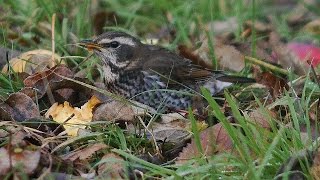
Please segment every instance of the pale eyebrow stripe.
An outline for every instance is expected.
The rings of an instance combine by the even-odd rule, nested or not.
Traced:
[[[113,41],[117,41],[121,44],[125,44],[133,46],[137,45],[135,44],[136,43],[131,40],[132,39],[122,37],[115,37],[117,38],[109,39],[103,39],[97,43],[100,43],[98,44],[109,43]]]

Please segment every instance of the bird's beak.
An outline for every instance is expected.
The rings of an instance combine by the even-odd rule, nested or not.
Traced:
[[[80,41],[79,45],[83,47],[87,48],[88,51],[96,50],[100,50],[102,47],[98,44],[91,40],[83,40],[81,41]]]

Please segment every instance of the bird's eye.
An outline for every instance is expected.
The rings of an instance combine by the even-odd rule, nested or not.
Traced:
[[[120,43],[117,41],[112,41],[111,43],[110,41],[110,46],[111,48],[115,48],[119,47]]]

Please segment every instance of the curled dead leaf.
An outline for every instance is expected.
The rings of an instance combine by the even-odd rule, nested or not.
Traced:
[[[258,83],[265,85],[268,89],[271,95],[275,98],[282,94],[282,93],[284,90],[288,90],[289,88],[288,84],[286,83],[285,79],[278,77],[273,74],[269,72],[263,72],[265,73],[261,73],[256,79]]]
[[[213,47],[216,60],[221,69],[228,70],[236,71],[237,72],[241,71],[244,67],[245,66],[244,55],[234,47],[229,45],[218,44]],[[199,56],[201,61],[198,64],[208,68],[212,68],[213,66],[212,62],[213,64],[212,58],[208,55],[210,55],[210,47],[207,41],[204,41],[204,42],[201,47],[193,52],[194,57],[195,56]]]
[[[202,132],[200,134],[200,140],[202,148],[204,152],[204,155],[209,156],[211,156],[217,153],[224,152],[230,152],[232,149],[233,145],[232,141],[227,132],[223,127],[221,123],[219,123],[215,125],[208,128]],[[177,159],[176,164],[182,164],[191,159],[199,156],[201,154],[200,153],[198,149],[194,140],[192,140],[192,142],[185,147]]]
[[[125,172],[125,168],[124,159],[118,155],[114,153],[108,153],[104,155],[98,164],[98,173],[99,177],[102,177],[108,179],[123,179],[123,173]]]
[[[52,51],[41,49],[37,49],[39,50],[34,50],[23,53],[17,57],[10,60],[9,63],[10,69],[11,67],[14,72],[25,72],[29,74],[32,74],[36,72],[45,70],[53,67],[59,63],[64,63],[61,60],[60,56],[56,54],[54,54],[54,62],[52,59]],[[9,69],[8,65],[5,65],[2,70],[3,73],[8,73],[8,69]]]
[[[254,121],[252,122],[263,128],[267,129],[271,129],[271,124],[270,118],[276,118],[276,113],[270,110],[264,110],[267,112],[264,112],[258,109],[256,109],[248,113],[248,116],[251,117],[247,119],[250,121]],[[264,114],[267,113],[268,113],[268,115]]]
[[[25,86],[26,87],[20,91],[27,94],[32,98],[42,98],[50,89],[50,93],[51,93],[57,97],[61,97],[65,99],[67,99],[71,96],[74,91],[73,89],[75,89],[76,90],[78,86],[73,83],[69,82],[69,81],[66,83],[67,80],[63,79],[64,78],[60,76],[68,77],[72,77],[73,75],[72,71],[64,65],[59,65],[61,66],[56,66],[48,70],[40,72],[38,72],[26,78],[23,82]]]
[[[74,75],[70,69],[63,65],[59,65],[61,66],[56,66],[44,71],[40,71],[26,78],[23,82],[26,87],[33,87],[38,89],[42,89],[39,87],[41,84],[45,84],[41,86],[48,84],[45,82],[57,81],[61,81],[63,78],[60,76],[71,77]]]
[[[11,171],[12,169],[10,168],[22,168],[23,172],[27,174],[32,174],[33,172],[37,167],[39,163],[40,159],[40,154],[41,156],[40,150],[28,150],[31,149],[27,147],[23,148],[17,147],[6,148],[2,147],[1,149],[0,147],[0,158],[1,156],[0,165],[0,175],[4,175]]]
[[[162,120],[159,122],[153,122],[150,128],[151,131],[155,139],[158,140],[165,141],[165,142],[177,144],[177,143],[184,142],[189,139],[191,138],[191,125],[190,120],[187,119],[179,113],[170,113],[168,114],[163,114],[161,118]],[[197,122],[198,129],[201,131],[206,124],[199,122],[198,124]]]
[[[285,69],[292,69],[296,74],[301,75],[305,75],[308,71],[308,65],[300,60],[299,58],[300,57],[296,55],[294,51],[293,51],[283,43],[281,42],[279,34],[275,33],[277,32],[271,32],[270,35],[269,41],[272,48],[274,58],[277,60],[278,64],[279,64]]]
[[[93,114],[92,113],[93,109],[96,105],[100,103],[100,100],[93,96],[88,102],[79,108],[75,107],[75,108],[71,107],[69,103],[68,102],[64,102],[64,104],[62,104],[54,103],[48,110],[45,115],[46,119],[52,117],[53,120],[64,125],[62,126],[65,128],[68,135],[75,136],[77,135],[79,129],[84,129],[88,123],[92,121]]]
[[[30,119],[35,118],[39,118],[40,114],[39,110],[37,106],[30,97],[25,94],[18,92],[10,95],[7,100],[0,104],[0,114],[1,120],[12,120],[20,122]]]
[[[87,159],[93,155],[95,153],[100,150],[108,148],[109,147],[105,144],[101,143],[97,143],[92,145],[91,145],[87,147],[68,154],[61,157],[64,160],[69,160],[73,162],[73,161],[78,160],[83,160]]]
[[[124,103],[119,101],[116,101],[112,100],[112,101],[104,103],[98,106],[95,110],[93,114],[93,119],[94,121],[103,120],[114,122],[121,121],[132,122],[134,121],[135,115],[132,108],[128,103]]]
[[[236,72],[240,72],[245,66],[244,55],[235,48],[233,46],[225,45],[219,45],[215,46],[215,55],[220,67],[223,69],[227,70],[231,70]]]

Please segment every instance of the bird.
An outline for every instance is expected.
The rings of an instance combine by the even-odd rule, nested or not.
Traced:
[[[115,93],[163,112],[186,110],[195,106],[195,104],[199,104],[200,90],[201,87],[207,88],[213,97],[216,94],[234,83],[241,83],[254,82],[253,79],[244,77],[227,75],[221,71],[215,71],[193,63],[190,59],[185,58],[161,46],[146,44],[143,43],[137,38],[124,32],[116,31],[109,31],[100,35],[93,39],[88,39],[80,41],[80,45],[88,50],[92,51],[101,59],[103,75],[108,91]]]

